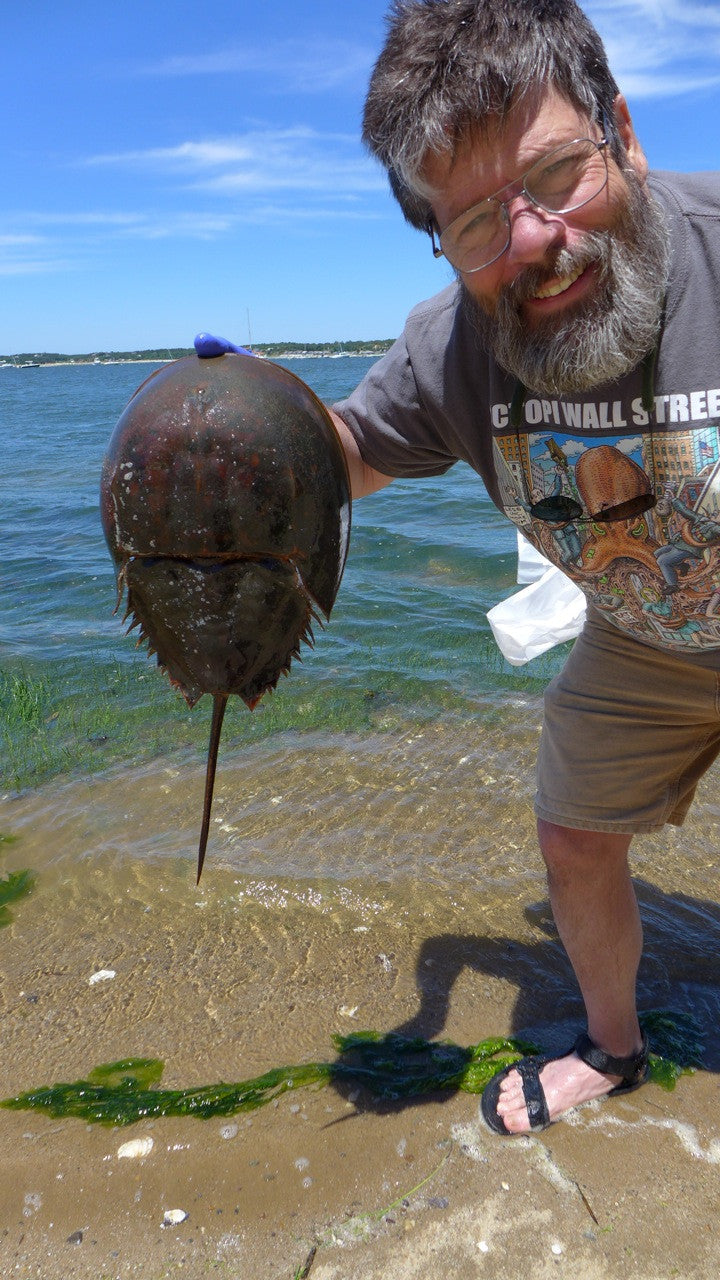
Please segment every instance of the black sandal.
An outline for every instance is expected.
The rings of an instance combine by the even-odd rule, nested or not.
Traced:
[[[523,1091],[531,1132],[541,1131],[551,1123],[545,1095],[539,1079],[540,1072],[547,1062],[566,1055],[535,1055],[522,1058],[495,1075],[487,1085],[481,1097],[482,1114],[487,1124],[496,1133],[508,1136],[523,1136],[509,1131],[497,1110],[502,1080],[512,1071],[517,1071],[521,1078]],[[603,1074],[622,1076],[622,1082],[608,1091],[607,1097],[630,1092],[644,1084],[648,1076],[649,1048],[647,1035],[643,1034],[642,1048],[638,1053],[625,1057],[613,1057],[598,1047],[586,1033],[582,1033],[568,1052],[575,1052],[581,1060]]]

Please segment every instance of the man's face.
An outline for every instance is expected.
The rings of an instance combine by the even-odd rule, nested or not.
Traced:
[[[621,98],[615,114],[627,155],[625,171],[608,155],[608,182],[601,192],[581,208],[566,214],[544,212],[519,193],[508,201],[511,241],[502,257],[479,271],[460,275],[467,311],[499,363],[536,392],[553,393],[584,390],[631,369],[654,343],[661,308],[665,269],[665,232],[644,185],[648,168]],[[533,100],[518,105],[504,122],[492,124],[486,136],[469,141],[454,158],[432,155],[423,171],[435,217],[441,231],[461,213],[509,183],[516,182],[531,165],[555,147],[581,136],[601,141],[600,127],[552,89]]]

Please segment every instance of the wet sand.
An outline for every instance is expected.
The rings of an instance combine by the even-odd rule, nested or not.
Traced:
[[[237,1276],[265,1280],[294,1277],[316,1248],[310,1274],[317,1280],[445,1275],[617,1277],[707,1277],[716,1274],[720,1251],[717,1215],[718,1180],[717,1089],[711,1078],[694,1078],[668,1097],[650,1085],[638,1098],[583,1111],[572,1126],[555,1126],[542,1138],[504,1143],[480,1130],[475,1102],[465,1096],[377,1114],[322,1092],[240,1120],[237,1136],[224,1140],[216,1123],[162,1121],[120,1133],[14,1115],[2,1117],[3,1176],[0,1194],[2,1276],[93,1277]],[[116,1149],[131,1132],[154,1137],[153,1152],[143,1161],[118,1160]],[[163,1214],[169,1208],[184,1208],[189,1217],[180,1227],[162,1228]]]
[[[278,1065],[333,1059],[331,1034],[374,1027],[470,1044],[497,1033],[525,1034],[549,1048],[566,1048],[581,1022],[580,1004],[549,917],[531,829],[529,772],[517,771],[489,812],[479,813],[465,782],[446,793],[444,784],[470,748],[439,737],[369,771],[373,745],[349,744],[357,787],[342,802],[325,760],[303,764],[317,812],[304,820],[306,794],[301,793],[290,837],[271,747],[225,762],[220,780],[215,844],[199,891],[192,875],[198,767],[138,771],[50,788],[0,805],[0,829],[20,837],[3,855],[4,872],[28,865],[38,875],[35,892],[11,907],[13,922],[0,932],[1,1098],[41,1084],[85,1077],[92,1066],[132,1055],[164,1060],[163,1085],[180,1088],[245,1079]],[[712,901],[718,831],[717,772],[712,771],[685,830],[638,841],[634,862],[648,940],[640,987],[643,1007],[690,1008],[707,1028],[706,1069],[680,1081],[672,1094],[652,1084],[626,1098],[590,1105],[537,1138],[503,1141],[483,1128],[477,1097],[455,1092],[393,1104],[378,1102],[350,1086],[291,1091],[263,1110],[210,1121],[162,1119],[114,1129],[0,1109],[0,1275],[49,1280],[229,1276],[266,1280],[329,1280],[448,1276],[607,1278],[708,1277],[718,1270],[720,999],[720,911]],[[242,853],[230,800],[241,793],[258,801],[252,851]],[[439,791],[427,813],[408,780],[417,775]],[[120,1145],[135,1138],[153,1138],[145,1158],[119,1158]],[[356,818],[365,789],[382,798],[371,825]],[[413,816],[427,861],[413,874],[411,829]],[[450,875],[439,863],[451,829],[456,841]],[[299,762],[289,755],[284,776],[299,790]],[[189,1215],[179,1226],[161,1225],[172,1208]],[[271,775],[279,805],[260,794]],[[91,975],[112,968],[115,978],[90,984]],[[349,777],[350,759],[336,757],[338,774]]]

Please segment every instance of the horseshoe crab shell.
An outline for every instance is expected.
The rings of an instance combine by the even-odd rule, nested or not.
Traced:
[[[119,601],[126,590],[130,629],[139,625],[141,638],[191,707],[206,692],[214,703],[198,867],[199,880],[205,852],[219,736],[228,696],[238,694],[250,708],[287,672],[303,641],[312,645],[312,621],[328,619],[341,581],[349,542],[350,490],[343,450],[329,414],[311,390],[287,370],[265,359],[230,353],[213,359],[184,358],[151,375],[135,392],[113,432],[102,469],[100,518],[118,574]]]

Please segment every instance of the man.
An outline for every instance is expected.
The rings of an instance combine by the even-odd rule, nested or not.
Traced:
[[[651,175],[597,33],[573,0],[395,0],[385,46],[373,74],[365,108],[364,139],[385,167],[404,215],[455,268],[458,282],[413,311],[401,338],[336,412],[356,497],[374,491],[396,476],[437,475],[462,458],[480,473],[491,496],[534,544],[577,582],[588,596],[588,621],[564,669],[547,691],[535,808],[554,916],[586,1003],[588,1029],[570,1053],[552,1061],[529,1059],[491,1082],[483,1097],[483,1114],[497,1132],[514,1134],[543,1126],[581,1102],[638,1086],[647,1074],[647,1049],[636,1017],[635,986],[643,936],[626,858],[633,834],[683,822],[698,780],[720,751],[720,620],[709,606],[718,579],[720,548],[704,539],[667,595],[667,553],[720,512],[720,325],[720,182],[717,175]],[[670,483],[678,498],[660,517],[654,504]],[[647,609],[648,598],[668,600],[662,618]]]

